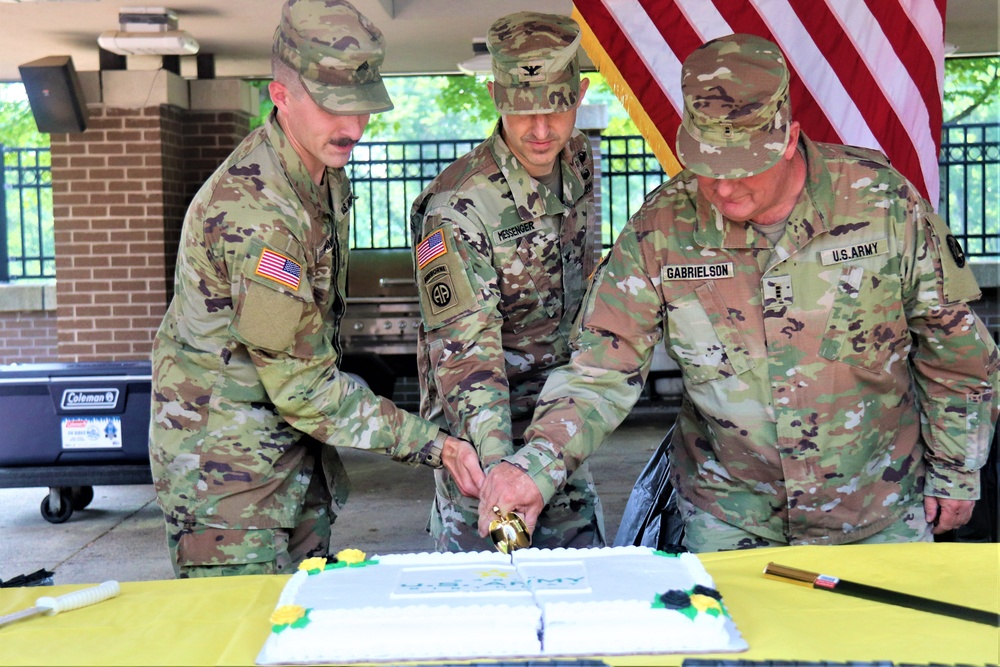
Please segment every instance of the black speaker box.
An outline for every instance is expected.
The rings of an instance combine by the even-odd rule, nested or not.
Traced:
[[[20,65],[19,69],[38,131],[44,133],[78,133],[86,130],[88,114],[79,79],[70,56],[51,56]]]

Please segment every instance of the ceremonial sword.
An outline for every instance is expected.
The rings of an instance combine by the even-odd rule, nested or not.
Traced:
[[[830,576],[772,563],[767,564],[763,572],[765,577],[834,592],[865,599],[953,617],[994,626],[1000,628],[1000,614],[983,610],[853,582],[847,581]]]
[[[63,595],[56,598],[50,597],[41,597],[36,600],[36,606],[0,617],[0,627],[40,614],[55,615],[63,611],[67,611],[95,604],[118,595],[120,591],[119,582],[111,580],[103,583],[98,586],[88,588]]]

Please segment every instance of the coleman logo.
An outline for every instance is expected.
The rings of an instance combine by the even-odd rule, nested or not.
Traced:
[[[662,280],[694,280],[724,278],[732,278],[735,274],[733,262],[699,265],[668,265],[663,267],[661,274]]]
[[[118,406],[119,389],[113,388],[107,389],[64,389],[60,405],[63,410],[79,410],[112,409]]]
[[[822,251],[820,254],[821,258],[821,263],[825,266],[873,256],[887,254],[887,242],[884,238],[876,241],[861,243],[846,247]]]

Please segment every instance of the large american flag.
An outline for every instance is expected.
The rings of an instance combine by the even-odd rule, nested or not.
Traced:
[[[574,18],[581,24],[585,50],[615,90],[668,174],[673,175],[681,168],[672,152],[681,114],[680,75],[682,62],[695,48],[709,40],[731,33],[753,33],[776,42],[786,55],[791,72],[792,113],[810,139],[879,149],[937,207],[939,188],[938,163],[942,117],[945,0],[574,0]]]

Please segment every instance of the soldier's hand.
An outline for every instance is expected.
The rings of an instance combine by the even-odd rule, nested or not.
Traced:
[[[470,443],[452,436],[447,436],[444,442],[441,458],[442,463],[452,476],[463,495],[473,498],[479,497],[480,488],[485,478],[485,474],[481,467],[478,454],[475,449]]]
[[[976,501],[970,500],[962,500],[929,496],[924,496],[925,517],[927,522],[934,524],[933,534],[940,534],[964,526],[971,518],[973,509]]]
[[[487,475],[480,491],[479,516],[479,534],[485,538],[489,533],[489,525],[497,516],[492,507],[498,507],[502,516],[513,511],[521,516],[529,533],[533,533],[538,517],[544,507],[542,495],[534,481],[524,472],[512,464],[501,462],[494,466]]]

